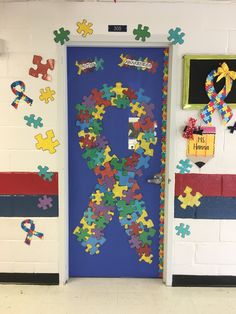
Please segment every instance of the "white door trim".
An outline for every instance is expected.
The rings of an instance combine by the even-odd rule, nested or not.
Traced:
[[[60,284],[65,284],[69,278],[69,234],[68,236],[69,222],[68,174],[68,133],[67,90],[67,69],[66,48],[74,46],[101,47],[159,47],[169,47],[169,60],[167,106],[166,160],[165,179],[166,177],[165,192],[165,204],[164,243],[164,269],[163,280],[167,286],[172,286],[172,264],[173,236],[174,202],[175,166],[175,133],[176,128],[175,123],[175,107],[177,74],[176,48],[167,41],[165,36],[152,35],[148,42],[136,42],[133,37],[129,36],[93,35],[89,41],[85,39],[80,41],[74,40],[68,42],[62,47],[58,48],[58,84],[57,89],[59,128],[60,145],[58,170],[59,174],[59,242],[58,250],[59,276]]]

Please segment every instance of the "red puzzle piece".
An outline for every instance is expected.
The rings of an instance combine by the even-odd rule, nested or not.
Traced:
[[[139,247],[137,250],[137,251],[140,257],[141,256],[144,254],[146,256],[150,256],[151,252],[151,247],[146,244],[142,247]]]
[[[158,63],[154,61],[150,61],[151,65],[152,63],[152,68],[148,71],[151,73],[155,74],[157,71]]]
[[[127,96],[129,99],[131,103],[134,99],[137,99],[137,96],[134,90],[130,88],[127,88],[129,89],[123,91],[123,94]]]
[[[144,131],[148,131],[150,130],[154,131],[155,127],[155,122],[151,121],[150,117],[145,117],[140,123],[140,128]]]
[[[135,167],[137,164],[139,160],[140,156],[140,155],[134,152],[133,151],[132,155],[126,158],[125,166],[128,168],[135,168]]]
[[[37,69],[30,68],[29,73],[31,76],[38,78],[39,74],[43,75],[42,76],[42,79],[47,81],[51,81],[52,79],[51,75],[50,75],[47,73],[49,69],[52,70],[54,69],[55,61],[54,59],[48,59],[46,63],[44,64],[41,63],[42,59],[42,57],[40,56],[34,55],[33,60],[33,64],[37,65]]]
[[[132,222],[130,226],[129,225],[130,235],[139,235],[140,231],[142,231],[142,228],[140,227],[140,223],[138,223]]]
[[[98,178],[98,181],[100,185],[102,185],[104,180],[104,178],[105,176],[110,177],[114,177],[114,176],[117,172],[117,170],[116,169],[112,169],[109,162],[106,162],[104,165],[104,167],[101,167],[97,166],[94,170],[94,172],[97,176],[100,175],[100,178]]]
[[[111,106],[111,101],[107,100],[102,98],[103,94],[103,92],[100,92],[100,91],[96,89],[92,89],[92,99],[95,100],[96,105],[105,105],[103,106],[107,107]]]
[[[80,112],[76,117],[76,119],[80,121],[81,122],[87,121],[86,122],[88,123],[91,118],[92,118],[92,116],[89,112],[88,110],[83,110],[85,111],[80,111]]]
[[[91,139],[89,134],[86,134],[85,137],[80,139],[81,148],[91,148],[96,146],[96,143],[93,141],[95,141],[95,137],[91,137]]]

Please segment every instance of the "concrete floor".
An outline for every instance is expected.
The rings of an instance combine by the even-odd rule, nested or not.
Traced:
[[[0,314],[7,314],[94,314],[199,314],[236,314],[236,289],[232,288],[176,288],[166,287],[160,280],[140,279],[72,279],[66,286],[38,286],[16,285],[0,285]]]

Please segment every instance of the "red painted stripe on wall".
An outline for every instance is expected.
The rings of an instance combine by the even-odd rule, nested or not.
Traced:
[[[205,196],[215,196],[232,197],[236,197],[236,175],[232,174],[179,174],[179,173],[175,175],[175,196],[178,196],[184,193],[185,186],[189,186],[193,189],[193,193],[198,192]]]
[[[35,172],[0,172],[0,195],[35,195],[39,194],[54,195],[58,195],[58,173],[54,173],[52,181],[46,181]]]

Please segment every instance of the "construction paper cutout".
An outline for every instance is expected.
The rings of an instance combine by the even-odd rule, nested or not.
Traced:
[[[145,40],[146,42],[146,38],[150,38],[151,34],[149,31],[149,27],[147,26],[143,26],[142,24],[138,24],[137,29],[136,27],[133,31],[134,36],[135,34],[135,40],[140,40],[144,42]]]
[[[120,56],[121,62],[117,65],[120,67],[127,67],[134,68],[138,70],[146,71],[154,74],[157,71],[158,63],[152,60],[150,60],[147,58],[143,58],[135,59],[127,55],[125,55],[121,54]]]
[[[48,181],[52,181],[52,179],[54,175],[54,173],[52,172],[47,171],[50,169],[46,166],[43,167],[40,165],[37,167],[39,171],[38,174],[39,176],[43,178],[43,180]]]
[[[45,195],[44,196],[38,199],[38,203],[37,206],[38,208],[42,208],[43,210],[47,210],[48,208],[52,208],[53,204],[52,205],[53,200],[52,197],[47,197],[49,196]]]
[[[175,229],[177,231],[176,235],[181,236],[182,238],[186,238],[185,237],[190,235],[191,234],[190,230],[190,226],[186,224],[186,225],[182,223],[180,223],[179,226],[176,226]]]
[[[191,194],[192,190],[192,188],[188,186],[187,185],[184,191],[185,195],[186,196],[180,195],[178,198],[178,199],[181,203],[181,208],[186,209],[187,206],[193,207],[194,206],[198,207],[201,203],[199,200],[203,195],[201,193],[197,192],[193,195]]]
[[[81,33],[83,37],[87,37],[87,35],[91,35],[93,34],[93,30],[92,28],[93,24],[86,21],[88,20],[84,19],[83,20],[82,22],[77,22],[77,27],[78,25],[77,31],[80,35]]]
[[[53,96],[55,95],[55,91],[50,88],[51,87],[46,87],[44,91],[44,89],[40,89],[40,93],[41,95],[39,97],[40,100],[45,102],[45,104],[48,104],[50,99],[50,101],[54,101],[54,97]]]
[[[233,115],[232,110],[224,101],[230,92],[232,87],[233,81],[236,77],[236,75],[231,74],[236,72],[231,71],[227,71],[228,67],[226,63],[223,63],[221,67],[218,68],[218,70],[214,70],[209,73],[206,79],[205,86],[205,90],[210,101],[203,109],[200,115],[203,121],[207,124],[211,125],[212,120],[212,116],[216,109],[218,110],[221,115],[224,124],[227,124],[231,119]],[[214,86],[214,80],[218,75],[217,81],[218,81],[225,76],[225,84],[223,88],[217,93]]]
[[[167,38],[168,40],[169,41],[174,45],[178,43],[178,44],[182,45],[184,42],[183,38],[185,35],[185,33],[183,32],[181,32],[181,28],[180,27],[176,27],[174,30],[173,28],[169,30],[169,37]]]
[[[128,149],[133,151],[137,143],[137,138],[139,134],[139,122],[138,124],[139,118],[135,117],[129,117],[129,122],[128,139]],[[135,127],[135,125],[138,125],[138,127]]]
[[[38,237],[39,239],[43,239],[44,235],[43,233],[35,231],[35,225],[32,219],[27,219],[23,221],[22,220],[21,227],[27,234],[26,238],[24,242],[28,245],[30,245],[33,237],[34,236]],[[30,225],[29,227],[26,225]]]
[[[178,172],[182,174],[189,173],[191,168],[192,168],[191,161],[188,159],[182,160],[182,158],[179,162],[179,165],[177,165],[177,169],[181,170]]]
[[[25,92],[25,83],[22,81],[16,81],[11,84],[11,86],[12,92],[17,96],[14,101],[13,101],[11,105],[16,109],[17,109],[21,100],[25,102],[29,105],[31,106],[33,102],[33,100],[27,96],[26,96],[24,92]]]
[[[233,126],[229,126],[227,127],[230,131],[231,134],[235,133],[233,132],[236,131],[236,121]]]
[[[75,64],[77,68],[78,66],[78,70],[77,74],[80,75],[83,73],[87,73],[95,70],[96,71],[102,70],[104,69],[103,64],[104,64],[104,60],[101,58],[97,59],[99,58],[95,57],[94,61],[89,60],[85,62],[83,61],[78,62],[77,60]]]
[[[62,27],[58,30],[56,30],[53,32],[55,36],[54,39],[55,42],[58,43],[60,42],[61,46],[62,45],[67,41],[69,41],[70,37],[69,39],[70,32],[69,30],[65,30],[64,27]]]
[[[47,73],[49,69],[52,70],[54,69],[55,64],[55,60],[53,59],[48,59],[46,63],[47,64],[42,64],[42,57],[37,55],[34,55],[32,63],[38,66],[37,67],[36,71],[34,68],[30,68],[29,73],[31,76],[38,78],[40,73],[43,80],[50,81],[52,80],[52,76]]]
[[[41,149],[44,151],[48,150],[50,154],[52,154],[56,152],[55,146],[56,147],[60,144],[58,140],[53,140],[53,139],[55,136],[53,130],[49,130],[47,131],[46,132],[46,136],[47,137],[43,138],[42,134],[38,134],[35,136],[33,137],[35,138],[37,142],[35,146],[36,146],[37,149]]]
[[[80,146],[84,151],[82,156],[87,162],[88,167],[92,170],[98,178],[98,183],[95,188],[95,192],[91,194],[89,204],[79,225],[75,228],[74,233],[85,248],[85,251],[92,255],[100,253],[100,247],[105,243],[106,239],[103,231],[112,219],[116,207],[119,213],[119,219],[127,234],[130,238],[129,242],[132,248],[135,248],[138,254],[140,262],[152,263],[152,258],[151,249],[152,239],[156,232],[153,222],[148,217],[142,195],[139,191],[140,187],[135,179],[136,175],[142,175],[141,169],[149,167],[150,156],[153,156],[153,150],[149,145],[155,145],[157,141],[154,131],[157,124],[149,117],[144,109],[143,100],[150,102],[150,98],[144,95],[144,90],[132,91],[132,94],[137,101],[133,104],[124,92],[132,89],[122,87],[122,82],[117,82],[114,87],[109,87],[103,84],[103,88],[100,91],[93,88],[88,107],[84,104],[77,104],[76,109],[78,113],[76,117],[80,130],[78,133]],[[107,107],[111,106],[122,109],[130,107],[132,115],[138,125],[137,142],[134,148],[134,152],[128,158],[119,158],[115,155],[111,155],[111,149],[106,138],[102,134],[102,121]],[[95,103],[90,107],[92,98]],[[149,106],[149,112],[152,113],[152,108]]]
[[[26,125],[30,127],[33,125],[33,127],[37,129],[39,127],[43,127],[42,118],[40,117],[39,116],[36,120],[35,115],[36,114],[32,114],[28,116],[24,116],[24,121],[25,119],[27,121]]]
[[[193,162],[200,168],[204,166],[208,161],[214,157],[215,151],[215,137],[216,129],[215,127],[211,127],[201,126],[202,134],[193,134],[193,138],[188,139],[187,146],[187,157]]]
[[[190,117],[188,123],[185,127],[183,133],[183,137],[187,139],[193,139],[193,134],[196,128],[196,125],[197,119],[191,118]]]

